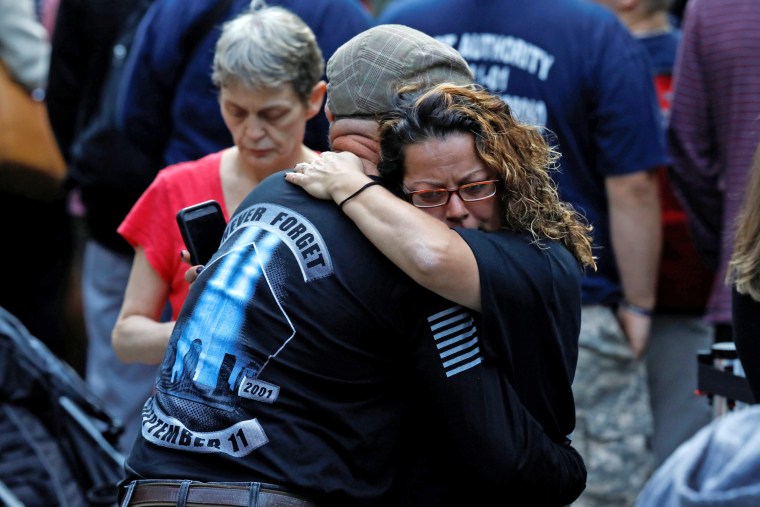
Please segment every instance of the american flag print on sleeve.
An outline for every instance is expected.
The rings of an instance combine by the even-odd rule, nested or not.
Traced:
[[[482,359],[478,334],[478,330],[469,312],[463,307],[457,305],[432,315],[427,319],[431,329],[437,350],[447,377],[451,377],[469,369],[481,363]]]

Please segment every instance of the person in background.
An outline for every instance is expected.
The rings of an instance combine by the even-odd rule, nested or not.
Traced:
[[[64,191],[53,190],[36,195],[3,185],[0,189],[0,209],[4,247],[0,253],[0,262],[8,268],[0,284],[0,306],[18,318],[31,333],[45,344],[54,354],[63,359],[68,359],[70,344],[66,342],[63,318],[71,255],[71,232]],[[45,28],[36,17],[33,0],[1,0],[0,5],[0,60],[6,67],[12,79],[21,85],[35,100],[45,100],[48,81],[50,58],[50,42]]]
[[[734,242],[734,249],[728,267],[726,281],[732,289],[732,320],[734,339],[738,355],[756,402],[760,403],[760,144],[758,144],[749,177],[743,204],[737,216],[737,230]]]
[[[507,2],[456,0],[401,0],[387,5],[377,22],[406,24],[453,46],[467,59],[477,82],[508,103],[520,121],[540,127],[562,155],[558,171],[553,173],[561,199],[585,215],[592,226],[598,270],[586,273],[582,286],[583,303],[578,366],[573,386],[578,422],[572,441],[587,462],[588,486],[576,505],[630,506],[653,468],[654,458],[649,444],[653,425],[643,353],[647,345],[656,298],[656,284],[661,248],[661,219],[657,169],[668,162],[661,132],[661,119],[646,52],[614,15],[601,6],[582,0],[514,0]]]
[[[277,174],[258,184],[232,216],[219,251],[198,275],[176,323],[154,394],[145,405],[143,431],[127,461],[128,476],[122,506],[174,496],[180,501],[255,505],[395,505],[391,489],[398,467],[414,448],[399,439],[418,388],[436,411],[425,414],[424,431],[443,431],[448,461],[456,464],[459,480],[478,485],[464,490],[477,503],[503,490],[521,502],[530,499],[545,505],[563,505],[578,495],[586,479],[581,457],[569,446],[552,440],[521,403],[479,332],[480,316],[417,286],[378,252],[333,203],[315,200]],[[391,109],[390,96],[400,83],[428,86],[442,82],[472,84],[471,72],[457,51],[405,26],[383,25],[363,32],[341,47],[328,62],[329,91],[326,112],[333,121],[330,131],[332,148],[360,155],[367,171],[376,174],[378,117]],[[580,266],[560,246],[556,253],[571,264],[562,282],[577,288]]]
[[[682,39],[674,71],[674,79],[668,139],[672,161],[672,185],[686,212],[690,230],[698,250],[710,268],[716,270],[704,318],[714,330],[714,341],[732,341],[731,320],[731,288],[724,283],[735,234],[735,221],[747,183],[753,155],[760,132],[760,34],[757,29],[760,24],[760,10],[754,0],[736,0],[729,4],[713,0],[689,0],[684,14]]]
[[[364,173],[361,159],[350,153],[326,153],[312,164],[301,164],[285,179],[304,188],[313,196],[333,200],[385,256],[423,287],[481,314],[482,346],[525,406],[554,441],[570,444],[574,421],[572,386],[580,324],[580,280],[583,268],[596,267],[591,251],[590,227],[571,207],[560,201],[549,173],[557,157],[536,128],[518,123],[505,102],[481,89],[443,84],[426,91],[403,90],[401,103],[380,123],[380,172],[388,188],[404,197],[405,202],[380,189],[355,192],[372,184],[372,179]],[[479,497],[458,487],[461,471],[450,467],[440,444],[444,437],[430,427],[413,434],[422,456],[406,456],[414,465],[409,472],[400,474],[403,505],[462,505]],[[436,411],[421,396],[418,420],[425,420],[424,413]],[[509,498],[517,502],[522,490],[517,483]],[[466,481],[480,491],[476,477]]]
[[[219,90],[219,105],[226,125],[234,140],[234,146],[192,162],[187,162],[164,168],[135,205],[119,228],[119,232],[136,250],[122,308],[113,331],[113,347],[120,360],[156,365],[163,357],[177,316],[188,293],[188,286],[184,278],[185,267],[179,254],[185,246],[174,217],[180,209],[207,200],[215,200],[221,204],[226,221],[245,196],[265,177],[283,168],[315,158],[316,154],[302,143],[306,122],[320,111],[326,87],[321,78],[324,71],[324,60],[313,33],[303,21],[290,11],[277,7],[268,7],[260,0],[253,0],[250,11],[225,24],[215,50],[212,79]],[[168,298],[172,308],[172,321],[160,322],[160,316]],[[149,392],[138,398],[144,400]]]
[[[657,285],[657,300],[646,358],[650,397],[652,405],[654,428],[651,444],[655,455],[655,467],[660,465],[674,449],[711,420],[711,410],[705,399],[693,395],[697,385],[696,354],[699,349],[708,349],[712,343],[712,331],[702,320],[714,274],[708,269],[697,252],[687,226],[686,214],[673,193],[667,166],[658,170],[662,212],[663,242]],[[670,101],[672,93],[672,73],[680,40],[680,30],[671,24],[671,0],[598,0],[615,13],[647,51],[662,114],[662,134],[664,138],[670,113]]]

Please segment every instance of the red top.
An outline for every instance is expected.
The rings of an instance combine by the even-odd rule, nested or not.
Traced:
[[[160,171],[154,181],[135,204],[117,230],[133,247],[141,246],[144,250],[149,263],[170,286],[169,300],[172,307],[172,319],[175,321],[189,290],[189,285],[183,276],[189,267],[180,259],[180,251],[185,248],[179,228],[176,222],[176,214],[180,209],[203,201],[214,200],[220,203],[226,220],[229,218],[221,184],[220,167],[222,150],[195,161],[185,162],[170,166]]]

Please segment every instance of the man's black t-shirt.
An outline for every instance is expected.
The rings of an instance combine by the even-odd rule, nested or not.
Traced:
[[[421,290],[379,253],[333,203],[309,198],[302,189],[286,183],[280,173],[262,182],[241,204],[228,223],[221,247],[192,286],[176,324],[156,384],[156,395],[145,405],[142,435],[127,463],[141,477],[170,477],[208,481],[262,481],[335,496],[331,500],[378,498],[392,480],[395,446],[394,438],[406,403],[406,381],[411,356],[412,338],[423,333]],[[453,304],[437,299],[441,311]]]
[[[567,459],[561,445],[548,439],[540,425],[521,406],[496,360],[484,360],[475,314],[421,289],[383,257],[332,202],[315,200],[277,174],[260,183],[232,215],[220,248],[193,285],[179,316],[157,378],[156,393],[145,403],[142,431],[126,463],[129,479],[156,478],[235,482],[256,481],[276,484],[309,496],[326,505],[385,505],[397,465],[416,450],[401,447],[400,426],[420,390],[430,394],[431,411],[418,417],[420,431],[441,430],[445,452],[468,475],[493,488],[557,484],[557,491],[584,482],[582,461],[558,471],[556,466]]]

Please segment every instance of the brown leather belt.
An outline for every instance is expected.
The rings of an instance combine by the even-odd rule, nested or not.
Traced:
[[[274,489],[270,486],[261,484],[257,489],[257,483],[210,483],[190,482],[187,488],[187,494],[184,506],[189,507],[213,506],[268,507],[318,507],[316,504],[286,491]],[[138,481],[133,488],[129,502],[124,507],[177,506],[180,499],[180,492],[182,485],[182,481],[163,482],[146,482]]]

